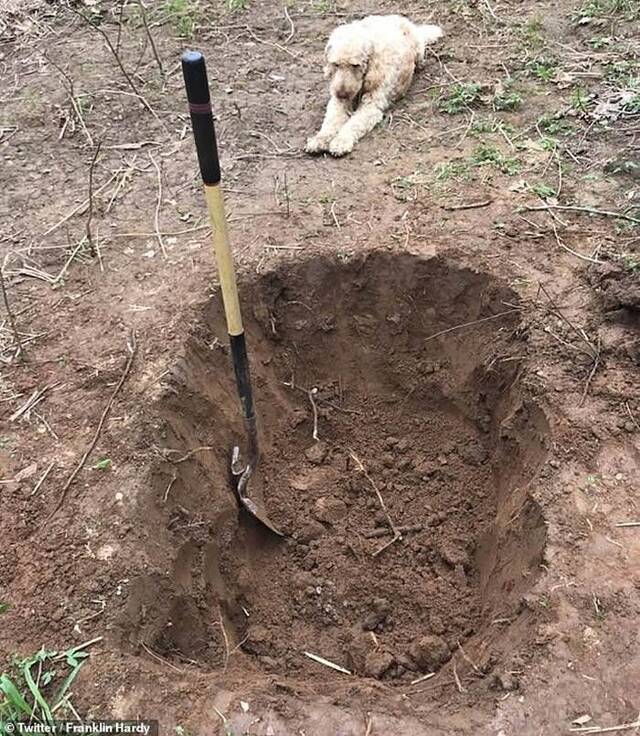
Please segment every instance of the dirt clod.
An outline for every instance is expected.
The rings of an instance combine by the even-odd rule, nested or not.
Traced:
[[[428,671],[436,671],[451,658],[451,653],[448,644],[442,637],[435,635],[426,635],[413,642],[410,648],[409,653],[412,659],[421,670]]]
[[[328,453],[328,448],[326,443],[319,441],[310,446],[304,453],[306,458],[314,465],[321,465],[325,460]]]
[[[382,651],[375,651],[369,653],[366,658],[364,668],[364,672],[365,676],[381,679],[395,664],[395,658],[390,652]]]
[[[346,516],[348,510],[344,501],[333,496],[320,497],[315,503],[313,512],[316,520],[329,524],[334,524],[342,519]]]

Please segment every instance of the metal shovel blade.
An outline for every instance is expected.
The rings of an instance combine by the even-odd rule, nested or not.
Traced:
[[[253,474],[254,470],[251,464],[244,465],[240,458],[240,451],[239,447],[235,446],[232,451],[231,468],[231,472],[235,482],[236,492],[240,503],[246,510],[264,526],[278,536],[284,536],[284,533],[277,528],[270,519],[265,508],[262,491],[257,489],[255,483],[252,489],[251,498],[247,493],[247,489],[248,483]]]

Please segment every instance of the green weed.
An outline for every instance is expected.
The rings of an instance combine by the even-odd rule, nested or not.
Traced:
[[[469,107],[479,100],[481,89],[481,85],[473,81],[468,83],[461,83],[453,85],[446,97],[440,100],[439,107],[440,111],[450,114],[456,114]]]
[[[436,165],[435,170],[435,180],[439,183],[444,183],[451,180],[461,178],[466,178],[469,171],[469,163],[463,160],[456,160]]]
[[[248,4],[248,0],[226,0],[226,5],[228,10],[235,12],[246,9]]]
[[[10,606],[10,604],[6,602],[0,602],[0,614],[4,614],[5,613],[9,610]]]
[[[553,60],[538,59],[529,63],[527,67],[532,75],[541,81],[545,82],[549,82],[555,77],[557,69],[557,63]]]
[[[537,195],[542,199],[547,199],[556,196],[556,190],[552,187],[543,183],[536,183],[530,187],[531,191]]]
[[[609,47],[612,44],[613,40],[611,37],[593,37],[586,42],[595,50],[598,50]]]
[[[570,99],[570,103],[572,108],[579,112],[587,112],[594,103],[594,95],[590,93],[585,89],[581,87],[577,87],[571,92]]]
[[[534,17],[522,25],[519,30],[522,41],[527,49],[538,49],[544,46],[543,27],[542,21],[538,18]]]
[[[494,116],[476,116],[471,126],[470,131],[473,135],[479,136],[485,134],[501,133],[509,137],[513,136],[516,131],[512,125]]]
[[[631,273],[636,273],[640,271],[640,259],[636,256],[627,254],[621,257],[621,261],[624,268]]]
[[[537,122],[537,126],[539,130],[551,136],[564,135],[571,133],[572,129],[571,125],[560,115],[547,114],[540,117]]]
[[[77,714],[70,700],[70,688],[89,656],[88,647],[100,639],[95,639],[62,652],[48,651],[43,647],[35,654],[24,659],[15,658],[10,672],[0,674],[0,725],[5,721],[28,720],[32,722],[50,724],[57,718],[69,714],[75,718]]]
[[[513,111],[517,109],[521,106],[523,99],[519,93],[512,89],[510,84],[506,84],[502,90],[495,95],[492,102],[494,110],[499,111]]]
[[[192,38],[194,33],[196,22],[196,7],[192,0],[166,0],[164,7],[168,14],[169,19],[180,37],[185,38]]]
[[[314,0],[311,7],[314,12],[318,14],[327,14],[335,11],[335,4],[334,0]]]
[[[105,458],[100,460],[94,465],[93,464],[93,469],[102,470],[109,470],[112,466],[112,460],[109,458]]]
[[[595,19],[604,19],[619,16],[624,20],[631,21],[640,18],[640,6],[637,0],[585,0],[573,17],[574,22],[581,24],[586,24]]]
[[[475,166],[490,166],[501,172],[511,176],[516,174],[521,170],[521,165],[517,158],[507,156],[494,145],[486,143],[482,143],[472,152],[471,161]]]

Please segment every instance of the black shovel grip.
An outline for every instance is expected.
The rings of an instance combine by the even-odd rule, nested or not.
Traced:
[[[205,60],[203,54],[197,51],[186,51],[182,57],[182,68],[200,169],[203,181],[207,185],[216,185],[220,183],[221,175],[210,96]]]

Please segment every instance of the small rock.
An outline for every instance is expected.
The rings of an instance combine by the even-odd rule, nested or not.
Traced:
[[[391,653],[382,651],[373,651],[366,656],[364,670],[365,676],[371,677],[379,679],[395,664],[395,659]]]
[[[469,559],[466,550],[462,547],[450,542],[449,543],[445,542],[439,549],[439,553],[442,559],[450,566],[454,568],[460,565],[464,568],[469,567]]]
[[[487,460],[488,456],[486,449],[481,443],[475,440],[473,440],[461,446],[458,451],[461,458],[467,463],[473,465],[479,465],[483,463]]]
[[[410,439],[405,438],[399,441],[396,448],[398,452],[403,453],[407,452],[411,448],[412,444]]]
[[[348,510],[346,504],[341,500],[334,496],[320,497],[314,504],[314,514],[315,518],[324,523],[333,524],[339,521],[345,517]]]
[[[297,534],[297,540],[302,543],[306,544],[321,537],[325,533],[325,529],[319,522],[312,520],[310,522],[301,527],[300,531]]]
[[[313,465],[319,465],[323,463],[328,453],[328,449],[326,443],[322,442],[317,442],[305,451],[305,456]]]
[[[397,445],[399,441],[396,437],[390,436],[386,439],[385,445],[387,449],[392,449]]]
[[[444,639],[439,636],[433,635],[426,635],[414,641],[410,648],[409,653],[414,662],[423,670],[428,671],[435,671],[438,669],[450,659],[451,655],[449,647]]]
[[[440,615],[434,613],[429,616],[429,625],[430,629],[434,634],[441,635],[446,632],[446,628]]]
[[[386,452],[381,457],[381,461],[384,467],[388,468],[392,468],[394,465],[394,457],[392,453]]]

